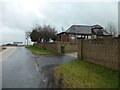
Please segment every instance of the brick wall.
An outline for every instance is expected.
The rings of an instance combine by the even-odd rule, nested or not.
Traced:
[[[119,39],[107,38],[105,39],[101,39],[87,40],[83,40],[79,39],[78,42],[78,58],[83,60],[87,60],[86,61],[101,65],[109,68],[117,69],[118,67],[118,55],[120,55],[120,51],[119,53],[118,50],[119,48],[120,49],[119,47],[118,49],[118,39],[120,41]]]
[[[46,48],[46,50],[54,51],[57,52],[57,42],[50,42],[52,43],[47,43],[43,44],[45,43],[40,43],[36,45],[40,48]]]
[[[44,48],[44,44],[42,43],[38,43],[40,44],[35,44],[35,46],[38,46],[40,48]]]
[[[49,50],[57,52],[57,42],[54,42],[50,43],[46,43],[46,49]]]
[[[65,53],[73,52],[77,52],[77,43],[75,42],[62,42],[61,44],[65,46]]]
[[[46,50],[54,51],[58,54],[61,54],[61,45],[64,45],[65,47],[64,51],[65,50],[64,52],[66,53],[73,52],[77,52],[77,43],[73,42],[69,43],[71,42],[64,42],[56,41],[58,42],[46,43],[44,46],[44,43],[40,43],[36,45],[39,46],[37,47],[44,48],[45,46]]]

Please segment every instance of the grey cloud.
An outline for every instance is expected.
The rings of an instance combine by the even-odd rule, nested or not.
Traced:
[[[18,40],[22,40],[24,43],[24,32],[31,29],[31,27],[35,25],[36,24],[50,24],[53,26],[55,26],[59,33],[60,31],[61,33],[61,28],[63,25],[64,29],[67,29],[70,25],[75,24],[83,24],[88,25],[99,24],[105,27],[109,22],[113,22],[117,27],[117,23],[118,13],[117,15],[118,10],[117,3],[115,2],[91,2],[87,3],[79,2],[46,2],[41,6],[39,6],[40,1],[39,3],[38,1],[38,8],[37,5],[34,9],[34,5],[28,3],[25,4],[24,1],[26,1],[26,0],[17,2],[17,0],[13,0],[10,2],[9,2],[6,0],[6,2],[3,1],[0,8],[0,11],[2,11],[2,19],[1,19],[3,27],[8,27],[11,32],[8,33],[7,30],[9,29],[2,29],[6,31],[3,33],[4,39],[3,41],[6,42],[8,41],[8,37],[11,37],[11,41],[14,40],[14,36],[17,36],[15,35],[19,36],[17,38]],[[31,0],[32,2],[36,2],[37,0],[33,1]],[[21,6],[24,4],[24,7]],[[16,34],[14,33],[12,32],[16,32]],[[31,7],[29,6],[31,5]],[[7,38],[6,36],[7,34]]]
[[[46,8],[44,8],[42,13],[47,17],[48,21],[51,21],[53,24],[54,22],[63,26],[66,28],[72,24],[86,24],[90,25],[95,24],[97,23],[102,25],[105,26],[110,22],[112,22],[116,24],[117,26],[117,19],[116,21],[117,15],[117,3],[96,3],[92,2],[94,3],[63,3],[65,4],[61,3],[54,3],[48,4]]]

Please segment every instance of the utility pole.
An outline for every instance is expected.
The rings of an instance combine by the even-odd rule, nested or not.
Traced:
[[[27,47],[28,45],[28,37],[26,37],[27,43]]]
[[[25,37],[27,41],[27,47],[28,45],[28,40],[30,33],[28,30],[26,33],[25,31]]]

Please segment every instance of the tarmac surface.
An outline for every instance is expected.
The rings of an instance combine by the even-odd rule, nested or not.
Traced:
[[[49,55],[35,55],[33,54],[28,50],[24,47],[11,47],[13,48],[5,49],[8,51],[4,51],[3,55],[2,64],[2,88],[49,88],[51,87],[49,82],[51,74],[51,69],[52,69],[57,66],[71,61],[76,59],[77,58],[77,54],[75,53],[71,53],[64,55],[53,56]]]

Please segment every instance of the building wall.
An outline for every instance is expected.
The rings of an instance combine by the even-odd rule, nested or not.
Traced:
[[[61,34],[61,41],[64,42],[68,42],[68,35],[66,34]]]
[[[79,39],[78,42],[78,59],[85,60],[89,62],[104,66],[110,68],[117,69],[118,67],[118,55],[120,55],[120,52],[119,53],[118,50],[120,51],[120,47],[119,49],[118,46],[118,40],[120,41],[119,39],[107,38],[102,38],[104,39],[99,39],[87,40],[83,40]]]

